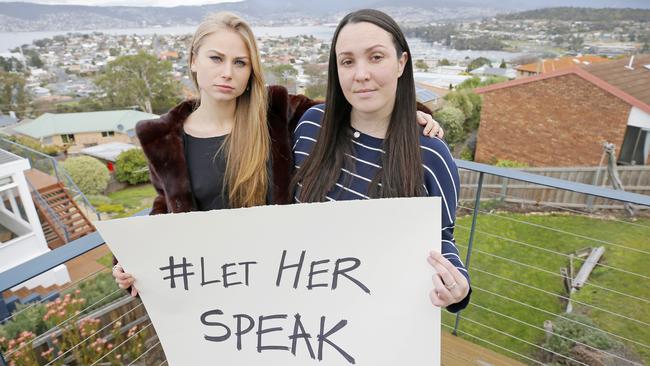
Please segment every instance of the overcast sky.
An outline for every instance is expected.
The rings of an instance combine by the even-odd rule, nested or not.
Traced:
[[[61,5],[59,4],[74,5],[121,6],[119,5],[128,6],[157,6],[170,7],[182,5],[196,5],[211,4],[225,2],[235,2],[238,0],[35,0],[37,1],[31,0],[27,2],[30,2],[44,4]],[[17,1],[15,0],[0,0],[0,2]]]

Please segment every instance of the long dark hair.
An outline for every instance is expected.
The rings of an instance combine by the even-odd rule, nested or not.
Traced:
[[[350,114],[353,106],[345,99],[338,77],[338,67],[335,49],[340,31],[348,24],[365,22],[373,24],[388,32],[392,37],[398,59],[405,51],[408,56],[402,75],[398,78],[395,100],[383,146],[382,168],[372,182],[368,193],[370,197],[410,197],[423,195],[423,175],[419,141],[419,130],[416,123],[416,99],[410,50],[401,29],[391,17],[381,11],[370,9],[363,9],[348,14],[341,21],[335,31],[330,50],[326,101],[327,105],[317,142],[312,152],[295,174],[291,185],[294,190],[299,182],[302,186],[298,197],[301,202],[312,202],[323,201],[327,192],[336,184],[343,166],[350,170],[354,168],[354,161],[345,155],[352,152]]]

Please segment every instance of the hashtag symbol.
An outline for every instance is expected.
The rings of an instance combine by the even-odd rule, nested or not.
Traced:
[[[159,268],[161,271],[166,272],[168,271],[169,275],[163,278],[163,280],[170,280],[171,288],[176,288],[176,284],[175,279],[182,277],[184,285],[184,289],[188,291],[188,280],[189,276],[194,275],[194,272],[188,272],[188,267],[192,267],[194,265],[192,263],[188,263],[184,256],[181,264],[174,264],[174,257],[170,255],[169,260],[169,266]],[[174,271],[178,269],[182,269],[182,272],[178,274]]]

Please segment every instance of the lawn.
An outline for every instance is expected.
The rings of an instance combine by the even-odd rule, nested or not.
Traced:
[[[640,343],[650,344],[650,328],[641,323],[650,323],[650,268],[647,264],[650,259],[650,219],[640,219],[632,224],[623,222],[576,215],[552,214],[516,214],[498,213],[479,215],[470,266],[473,289],[471,304],[462,314],[459,330],[479,337],[529,357],[534,357],[540,350],[536,346],[544,341],[544,331],[521,323],[525,322],[542,329],[545,320],[555,320],[555,314],[565,313],[565,303],[559,296],[567,296],[559,270],[570,265],[567,257],[553,252],[568,254],[585,247],[605,246],[606,250],[600,263],[610,267],[597,266],[587,282],[625,294],[619,294],[589,284],[572,296],[573,300],[604,309],[600,310],[574,303],[575,311],[587,315],[603,330]],[[463,259],[466,254],[471,216],[458,218],[456,237]],[[631,347],[646,363],[650,363],[650,349],[613,337]],[[456,316],[444,311],[442,323],[453,326]],[[460,335],[500,353],[509,354],[505,351],[462,334]],[[554,231],[513,221],[518,220],[553,228],[561,231]],[[576,274],[582,262],[574,261]],[[617,269],[639,274],[629,274]],[[540,247],[534,248],[523,243]],[[518,320],[508,319],[505,315]]]

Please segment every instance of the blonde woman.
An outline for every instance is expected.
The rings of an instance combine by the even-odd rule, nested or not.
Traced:
[[[229,208],[249,207],[270,203],[281,204],[290,203],[289,186],[292,167],[291,136],[290,131],[304,111],[317,103],[303,96],[289,96],[283,87],[265,87],[260,57],[256,40],[250,27],[242,18],[230,13],[222,12],[208,16],[198,27],[193,37],[188,54],[192,80],[200,98],[182,102],[158,119],[141,121],[137,124],[136,132],[149,163],[151,180],[158,194],[154,201],[151,214],[158,214]],[[136,296],[133,277],[116,264],[112,272],[120,288],[131,288],[131,295]],[[425,132],[433,136],[440,130],[430,117],[425,121],[421,124],[428,122]]]

